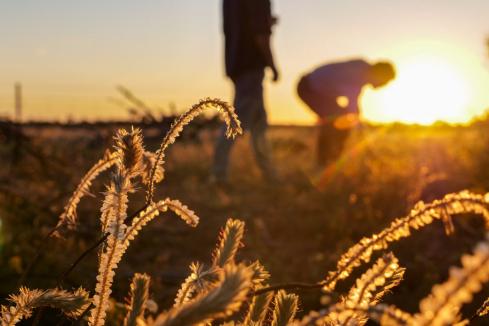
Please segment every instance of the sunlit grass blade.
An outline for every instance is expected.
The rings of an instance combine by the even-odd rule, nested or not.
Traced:
[[[62,310],[64,314],[71,318],[79,317],[90,303],[89,297],[87,292],[81,288],[73,292],[56,289],[42,290],[31,290],[22,286],[19,290],[19,294],[11,295],[9,299],[14,305],[10,307],[1,306],[1,325],[6,326],[15,325],[21,320],[31,316],[33,309],[41,307],[50,307]]]
[[[180,288],[175,299],[174,306],[175,307],[179,306],[190,300],[196,289],[196,283],[202,278],[201,273],[203,269],[202,265],[197,262],[195,263],[191,263],[190,267],[191,273],[184,281],[180,286]]]
[[[281,290],[276,293],[274,302],[273,319],[271,323],[272,326],[286,326],[292,323],[298,308],[298,296],[294,294],[287,294],[285,291]]]
[[[192,296],[207,288],[213,282],[215,282],[221,268],[234,260],[234,256],[238,248],[244,232],[244,222],[237,220],[228,219],[225,227],[221,231],[218,245],[213,254],[213,262],[211,266],[205,269],[203,265],[199,263],[193,263],[190,265],[191,273],[182,284],[175,299],[175,306],[178,306],[190,300]],[[251,271],[253,285],[255,286],[270,276],[259,262],[256,262],[247,267]],[[191,218],[190,221],[199,221],[195,218]],[[179,204],[176,209],[181,209]]]
[[[264,282],[270,278],[270,274],[265,268],[259,261],[255,261],[250,265],[249,266],[253,273],[252,279],[253,283],[255,289],[261,287],[263,283]]]
[[[157,317],[153,326],[188,325],[192,325],[205,322],[209,322],[214,319],[228,317],[239,310],[243,302],[247,299],[247,295],[251,288],[251,271],[243,265],[227,265],[220,274],[220,280],[208,291],[200,294],[192,300],[173,308]]]
[[[142,133],[140,129],[136,128],[137,129],[132,128],[130,132],[124,129],[118,129],[114,137],[114,148],[118,156],[117,164],[119,165],[119,170],[123,169],[130,179],[142,173],[144,154],[145,152],[143,144]]]
[[[149,205],[135,217],[133,219],[130,226],[127,227],[123,241],[125,247],[129,246],[129,242],[133,240],[142,228],[148,223],[158,216],[160,213],[165,212],[169,209],[175,212],[185,222],[189,225],[194,227],[197,226],[199,219],[194,212],[177,200],[173,200],[168,198],[167,199],[154,202]]]
[[[114,177],[102,208],[102,226],[109,234],[107,238],[106,246],[102,250],[100,257],[95,294],[93,298],[93,307],[90,313],[89,321],[89,325],[94,326],[101,326],[105,324],[106,311],[108,308],[112,284],[116,269],[127,247],[124,242],[124,238],[126,233],[126,225],[123,223],[127,216],[128,191],[132,188],[128,177],[123,171],[119,171]]]
[[[333,309],[330,318],[337,321],[339,325],[364,325],[369,317],[364,313],[357,313],[354,309],[362,309],[367,311],[369,307],[378,303],[382,297],[391,289],[400,283],[405,272],[405,268],[400,268],[397,259],[391,252],[378,259],[374,266],[365,272],[361,277],[356,280],[355,285],[350,290],[345,299]]]
[[[482,305],[477,311],[476,314],[479,316],[484,316],[488,314],[489,312],[489,298],[487,298]]]
[[[151,152],[145,151],[143,158],[143,168],[142,172],[140,176],[143,184],[146,186],[148,186],[150,182],[150,176],[152,172],[153,167],[156,166],[156,170],[153,176],[154,183],[158,183],[162,181],[164,177],[164,171],[162,165],[155,165],[156,159],[156,154]]]
[[[266,317],[269,307],[270,303],[274,296],[274,292],[269,292],[256,296],[254,296],[251,303],[246,316],[243,322],[243,325],[246,326],[261,325]]]
[[[489,239],[477,245],[472,255],[466,255],[462,256],[462,267],[451,267],[449,277],[445,283],[434,286],[430,295],[421,301],[420,306],[420,312],[414,316],[414,321],[417,326],[426,325],[437,326],[453,324],[456,320],[460,308],[463,304],[471,301],[473,294],[479,291],[484,283],[489,282]]]
[[[216,108],[225,122],[227,128],[226,135],[228,137],[234,137],[237,135],[242,134],[242,130],[239,119],[234,111],[234,108],[227,103],[219,99],[215,99],[207,98],[194,105],[185,113],[176,119],[165,136],[159,148],[156,153],[156,159],[150,174],[147,191],[147,203],[151,202],[153,199],[154,188],[157,171],[159,166],[163,165],[164,162],[165,152],[168,146],[175,142],[176,138],[180,135],[185,125],[189,124],[193,119],[202,113],[205,109],[212,108]],[[160,171],[164,172],[164,169]]]
[[[56,228],[59,230],[63,228],[74,229],[77,222],[77,217],[76,210],[81,198],[87,194],[94,179],[101,173],[113,166],[118,161],[118,154],[115,152],[106,152],[103,158],[98,161],[85,175],[80,182],[65,206],[63,211],[59,218]],[[60,235],[60,230],[55,235]]]
[[[203,291],[209,290],[212,286],[219,278],[220,273],[223,272],[221,268],[214,266],[205,269],[203,265],[197,262],[190,264],[191,273],[181,285],[179,290],[175,299],[175,306],[178,306],[188,301],[193,297]]]
[[[375,306],[367,308],[369,310],[361,310],[362,313],[368,313],[369,317],[383,326],[405,326],[414,325],[412,315],[408,313],[401,310],[394,306],[384,304],[380,304]]]
[[[214,252],[213,257],[213,265],[222,267],[229,263],[233,261],[236,253],[241,243],[244,231],[244,222],[238,220],[228,219],[224,228],[221,232],[220,236],[220,240],[218,245]]]
[[[417,230],[431,223],[436,219],[446,218],[446,214],[453,215],[464,213],[474,213],[482,215],[486,222],[486,226],[489,222],[489,196],[483,196],[464,191],[463,192],[446,195],[442,200],[436,200],[430,204],[418,203],[407,217],[397,219],[388,227],[379,233],[367,238],[362,239],[345,253],[341,257],[338,262],[336,271],[330,272],[326,278],[322,283],[325,291],[333,291],[337,282],[348,277],[354,268],[358,267],[364,262],[369,262],[373,252],[386,249],[391,243],[410,236],[411,230]]]
[[[133,278],[131,283],[130,292],[129,303],[127,307],[127,312],[126,316],[124,320],[124,326],[136,326],[139,324],[137,322],[138,318],[144,315],[145,306],[148,299],[150,280],[149,275],[136,273]]]
[[[189,225],[195,227],[197,226],[199,222],[199,218],[195,213],[195,212],[189,209],[186,205],[182,204],[179,200],[175,200],[167,198],[165,202],[169,210],[173,211],[173,212]]]

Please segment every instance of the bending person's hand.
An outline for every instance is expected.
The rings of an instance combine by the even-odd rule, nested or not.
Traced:
[[[348,113],[346,114],[339,116],[341,117],[336,118],[334,122],[334,126],[336,129],[343,130],[351,129],[355,127],[360,124],[360,119],[358,115],[359,114],[352,113]]]

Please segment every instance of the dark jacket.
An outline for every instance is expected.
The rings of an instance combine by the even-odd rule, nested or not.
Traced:
[[[271,9],[271,5],[269,0],[223,0],[223,27],[225,42],[225,61],[226,75],[232,78],[236,77],[245,72],[262,69],[266,66],[266,61],[256,42],[256,35],[270,35],[272,22]]]

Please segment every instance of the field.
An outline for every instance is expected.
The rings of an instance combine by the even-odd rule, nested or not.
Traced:
[[[380,231],[396,218],[405,216],[420,199],[427,202],[464,189],[483,194],[489,190],[489,122],[483,121],[467,127],[440,125],[429,127],[396,125],[368,126],[353,131],[341,158],[329,166],[317,167],[314,163],[316,132],[315,127],[273,126],[269,133],[280,181],[274,184],[264,183],[254,162],[247,135],[239,138],[233,152],[230,184],[224,187],[208,182],[216,128],[185,135],[167,151],[165,180],[157,185],[155,198],[178,198],[201,218],[197,228],[189,228],[171,212],[163,214],[141,231],[128,250],[116,273],[112,296],[121,302],[128,292],[130,280],[135,272],[151,275],[151,297],[162,309],[170,307],[181,283],[189,273],[188,266],[193,261],[209,262],[220,230],[231,216],[245,222],[244,244],[238,253],[238,260],[251,262],[258,259],[272,275],[270,284],[293,282],[313,283],[321,280],[334,269],[341,254],[363,237]],[[105,183],[109,178],[107,171],[94,184],[90,195],[82,199],[77,212],[79,223],[77,230],[66,234],[64,238],[46,238],[71,194],[84,174],[110,148],[115,127],[91,128],[27,127],[23,130],[25,137],[20,144],[12,136],[4,135],[0,149],[3,168],[0,174],[1,259],[0,290],[2,299],[17,291],[21,277],[30,271],[22,283],[32,288],[48,288],[56,286],[60,276],[76,258],[100,237],[99,218]],[[418,312],[420,300],[430,293],[431,287],[446,280],[450,265],[460,265],[460,258],[484,238],[484,220],[478,216],[468,214],[454,219],[455,233],[447,237],[443,223],[437,221],[390,247],[406,271],[403,282],[382,300],[409,312]],[[96,252],[91,252],[64,281],[66,287],[81,286],[93,292],[98,261]],[[326,303],[339,300],[338,293],[346,293],[353,282],[347,280],[338,284],[337,292],[324,296],[319,289],[300,289],[299,316]],[[143,129],[147,149],[156,151],[164,134],[154,127]],[[487,288],[462,309],[469,318],[489,295]],[[130,213],[143,204],[145,195],[137,194],[131,197]],[[365,268],[354,273],[353,280],[360,275]],[[484,318],[472,323],[484,325]],[[35,257],[41,247],[41,256]]]

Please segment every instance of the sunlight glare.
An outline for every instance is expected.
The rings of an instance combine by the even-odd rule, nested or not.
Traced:
[[[413,56],[409,59],[396,65],[397,78],[385,87],[374,91],[370,89],[365,92],[362,102],[365,108],[364,117],[368,120],[378,122],[389,122],[398,121],[406,123],[431,124],[437,121],[443,121],[451,123],[460,123],[469,121],[474,115],[469,109],[472,99],[472,95],[469,79],[459,67],[461,66],[437,56]]]
[[[362,114],[363,118],[372,122],[394,122],[413,123],[428,125],[438,121],[442,121],[450,123],[466,123],[476,116],[482,114],[487,106],[488,95],[480,86],[487,84],[488,79],[487,71],[476,62],[471,55],[446,46],[419,44],[419,46],[411,46],[409,54],[405,49],[397,49],[394,61],[397,73],[397,78],[384,87],[378,89],[366,88],[362,94],[360,102],[363,109]]]

